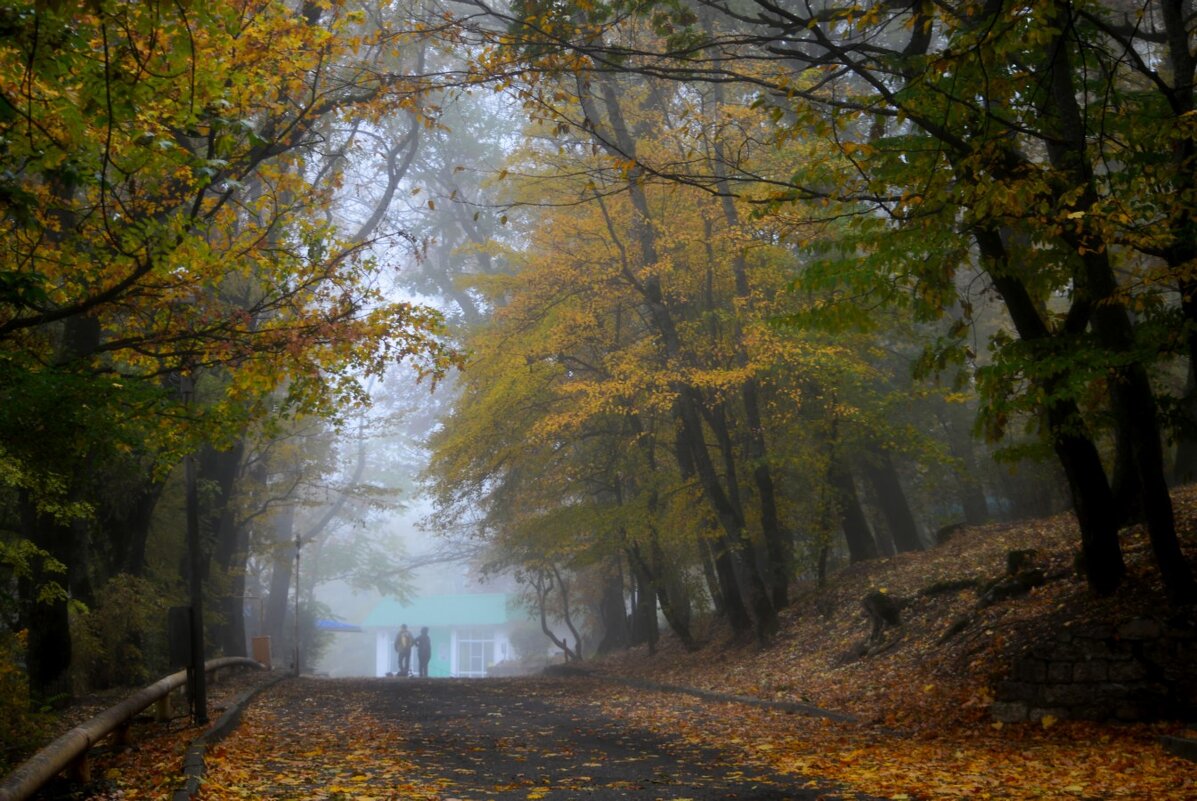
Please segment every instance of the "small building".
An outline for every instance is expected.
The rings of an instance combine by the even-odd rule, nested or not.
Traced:
[[[502,593],[479,593],[419,597],[405,604],[393,598],[383,599],[362,621],[360,628],[375,635],[375,677],[397,673],[399,659],[393,645],[401,624],[406,624],[415,637],[426,625],[432,642],[432,656],[429,666],[429,677],[485,677],[491,666],[513,656],[509,638],[510,622],[506,595]],[[411,670],[416,671],[416,655],[413,649]]]

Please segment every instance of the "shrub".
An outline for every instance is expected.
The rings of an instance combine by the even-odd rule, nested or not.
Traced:
[[[45,739],[47,719],[45,715],[31,708],[27,677],[24,666],[25,648],[25,633],[15,634],[0,628],[0,721],[4,722],[0,727],[0,776],[5,775]]]
[[[76,689],[80,690],[143,685],[167,672],[165,634],[169,600],[153,583],[145,579],[125,574],[118,574],[107,582],[98,594],[95,608],[77,615],[72,626],[72,645],[75,650]]]

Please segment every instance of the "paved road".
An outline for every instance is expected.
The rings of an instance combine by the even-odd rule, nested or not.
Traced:
[[[248,791],[254,797],[333,799],[352,798],[529,801],[643,799],[768,801],[858,798],[829,788],[811,789],[809,777],[775,775],[763,768],[736,763],[736,758],[719,748],[640,730],[617,716],[620,704],[639,703],[637,692],[617,691],[627,700],[611,700],[617,689],[594,679],[536,679],[490,680],[295,680],[278,685],[253,703],[240,728],[211,760],[209,781],[200,798],[215,801]]]

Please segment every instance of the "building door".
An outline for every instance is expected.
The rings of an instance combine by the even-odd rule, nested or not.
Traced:
[[[459,630],[457,641],[456,675],[463,677],[486,677],[488,667],[494,663],[494,630],[473,628]]]

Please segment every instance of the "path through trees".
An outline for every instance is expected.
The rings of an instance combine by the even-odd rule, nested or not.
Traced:
[[[290,681],[259,697],[248,710],[240,728],[212,755],[201,801],[236,798],[385,799],[539,799],[543,798],[634,799],[791,799],[795,801],[864,797],[833,792],[827,783],[796,775],[783,775],[681,735],[663,736],[646,730],[603,705],[615,691],[611,685],[582,679],[434,680],[305,680]]]

